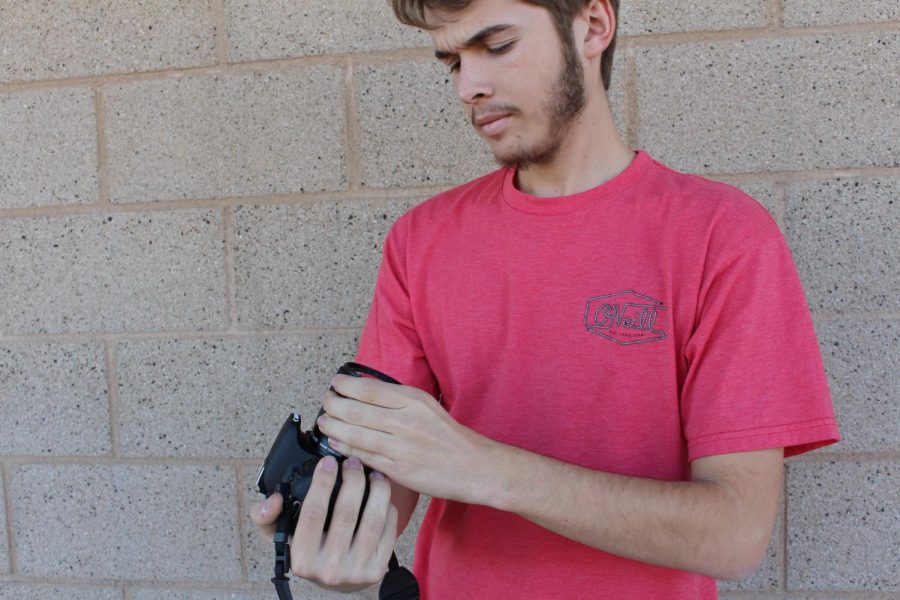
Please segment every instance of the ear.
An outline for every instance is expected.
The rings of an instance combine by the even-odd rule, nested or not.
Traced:
[[[590,59],[599,57],[610,44],[616,30],[616,15],[609,0],[590,0],[584,8],[579,12],[579,18],[583,21],[582,26],[584,28],[583,49],[586,58]]]

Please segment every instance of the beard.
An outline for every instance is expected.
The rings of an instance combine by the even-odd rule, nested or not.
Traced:
[[[549,90],[544,106],[544,111],[548,116],[548,124],[545,136],[531,145],[512,149],[504,154],[494,153],[495,162],[504,167],[516,167],[521,170],[525,170],[532,165],[549,163],[554,159],[586,102],[583,69],[575,50],[574,42],[569,39],[562,41],[564,63],[555,83]]]

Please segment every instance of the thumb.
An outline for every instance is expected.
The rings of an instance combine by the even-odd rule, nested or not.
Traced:
[[[268,498],[255,506],[251,512],[251,520],[257,525],[265,525],[273,523],[277,519],[281,512],[283,500],[279,493],[274,493]]]

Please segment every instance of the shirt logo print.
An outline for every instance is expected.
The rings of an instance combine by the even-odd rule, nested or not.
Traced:
[[[659,326],[666,321],[660,311],[668,310],[662,302],[631,290],[626,290],[615,293],[592,297],[587,302],[584,320],[585,330],[622,345],[629,345],[667,339],[667,331]]]

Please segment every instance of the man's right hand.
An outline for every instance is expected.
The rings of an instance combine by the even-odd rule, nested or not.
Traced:
[[[328,532],[323,532],[329,502],[336,479],[338,464],[332,457],[325,457],[318,462],[309,491],[302,505],[291,545],[291,571],[294,575],[311,581],[324,588],[345,592],[361,590],[380,582],[388,568],[388,563],[398,535],[398,512],[390,502],[391,490],[390,484],[382,474],[373,471],[369,478],[369,495],[358,530],[356,526],[365,487],[365,476],[361,462],[355,458],[346,459],[342,465],[342,484],[335,505]],[[251,519],[265,538],[271,541],[276,529],[275,523],[281,511],[282,497],[274,493],[269,499],[254,506],[251,512]]]

